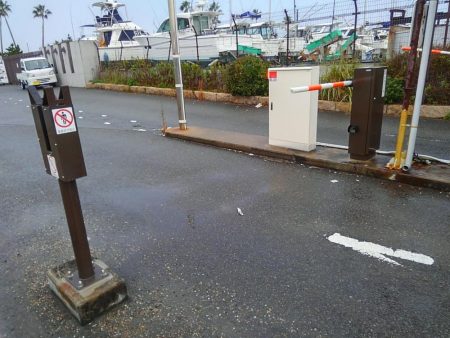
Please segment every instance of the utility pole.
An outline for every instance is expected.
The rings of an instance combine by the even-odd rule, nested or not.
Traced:
[[[168,0],[169,14],[172,48],[172,54],[174,66],[175,76],[175,84],[177,95],[178,116],[179,120],[179,126],[180,130],[186,130],[187,126],[185,108],[183,86],[182,75],[181,62],[181,58],[179,48],[178,32],[177,17],[176,18],[175,0]]]

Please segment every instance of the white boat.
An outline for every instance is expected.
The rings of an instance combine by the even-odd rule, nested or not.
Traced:
[[[133,39],[135,35],[144,33],[141,27],[129,20],[124,20],[119,12],[119,8],[126,6],[114,0],[105,0],[107,1],[96,2],[92,6],[100,9],[100,16],[95,16],[95,22],[94,26],[97,39],[100,60],[105,61],[112,61],[136,59],[142,59],[147,57],[147,50],[141,45]]]
[[[305,26],[299,26],[297,23],[290,28],[289,33],[289,40],[286,33],[281,39],[280,37],[279,54],[286,54],[288,46],[288,39],[289,41],[289,54],[294,56],[298,56],[304,51],[308,42],[308,36],[309,32]]]
[[[289,32],[289,54],[295,56],[299,56],[306,52],[306,46],[311,43],[319,40],[329,34],[333,31],[337,30],[342,23],[336,21],[332,23],[322,23],[313,25],[305,26],[301,26],[298,24],[293,24]],[[281,54],[285,54],[287,50],[287,43],[288,39],[286,34],[281,40],[279,51]],[[331,46],[332,50],[334,51],[335,47]]]
[[[389,38],[389,33],[387,29],[379,28],[372,28],[374,29],[367,30],[363,33],[358,33],[358,42],[363,46],[369,47],[370,49],[365,55],[367,61],[377,61],[385,59],[387,55],[388,46]],[[365,61],[364,58],[363,56],[363,61]]]
[[[249,34],[252,38],[252,47],[260,49],[263,57],[267,58],[271,58],[278,57],[281,41],[276,36],[274,32],[272,23],[263,21],[265,22],[258,22],[250,24],[247,30],[247,34]]]
[[[238,46],[253,47],[253,41],[261,39],[247,34],[245,25],[240,23],[236,25],[217,25],[219,16],[221,12],[205,10],[206,1],[197,1],[196,7],[192,11],[177,14],[178,31],[180,52],[182,60],[190,60],[209,61],[219,58],[219,53],[230,51],[236,53]],[[171,57],[170,28],[170,22],[167,18],[160,26],[156,33],[151,34],[143,33],[134,36],[134,40],[149,50],[148,58],[154,60],[167,60]]]
[[[333,32],[339,31],[339,38],[326,40],[319,51],[323,58],[328,54],[331,59],[342,56],[345,50],[350,55],[350,51],[353,42],[354,26],[344,26],[342,22],[335,21],[332,23],[325,23],[308,26],[293,25],[290,31],[289,42],[289,51],[290,55],[297,56],[309,54],[307,46],[312,43],[320,40]],[[356,33],[357,39],[355,42],[356,53],[361,56],[362,61],[371,61],[381,59],[387,50],[387,34],[385,30],[379,29],[367,29],[364,27],[359,27]],[[286,53],[287,43],[286,35],[282,40],[280,47],[280,53]]]

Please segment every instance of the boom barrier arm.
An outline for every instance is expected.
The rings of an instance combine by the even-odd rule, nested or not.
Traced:
[[[432,49],[431,52],[433,54],[450,55],[450,51],[446,51],[434,49]],[[408,51],[408,53],[411,49],[411,47],[402,47],[403,52],[404,51]],[[417,51],[422,52],[422,50],[421,48],[417,48]]]
[[[344,81],[329,83],[320,84],[307,86],[293,87],[291,89],[291,93],[298,93],[311,91],[315,91],[327,89],[344,87],[348,87],[352,86],[353,82],[353,81],[349,80],[348,81]]]

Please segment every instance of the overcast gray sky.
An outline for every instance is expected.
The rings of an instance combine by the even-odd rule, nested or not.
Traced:
[[[80,26],[93,23],[93,16],[90,8],[95,12],[96,8],[90,7],[96,0],[7,0],[12,10],[8,18],[15,40],[25,52],[39,49],[41,41],[41,23],[40,19],[33,18],[32,11],[34,6],[42,4],[53,12],[45,22],[45,44],[66,38],[68,34],[80,38]],[[128,17],[149,32],[155,31],[157,26],[168,16],[167,0],[122,0],[127,6]],[[228,22],[229,14],[229,3],[231,3],[234,14],[250,11],[256,8],[265,13],[269,12],[269,0],[218,0],[224,14],[221,18],[222,22]],[[283,9],[293,10],[294,0],[271,0],[273,17],[280,17]],[[3,43],[5,49],[12,41],[7,28],[3,24]],[[302,0],[302,6],[319,2],[316,0]],[[177,9],[183,0],[176,0]],[[298,6],[300,0],[296,0]]]

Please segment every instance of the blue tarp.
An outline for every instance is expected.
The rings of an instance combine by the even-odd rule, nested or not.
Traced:
[[[256,14],[249,11],[248,11],[241,14],[233,14],[233,17],[239,19],[249,18],[252,19],[257,19],[261,18],[261,14]]]

